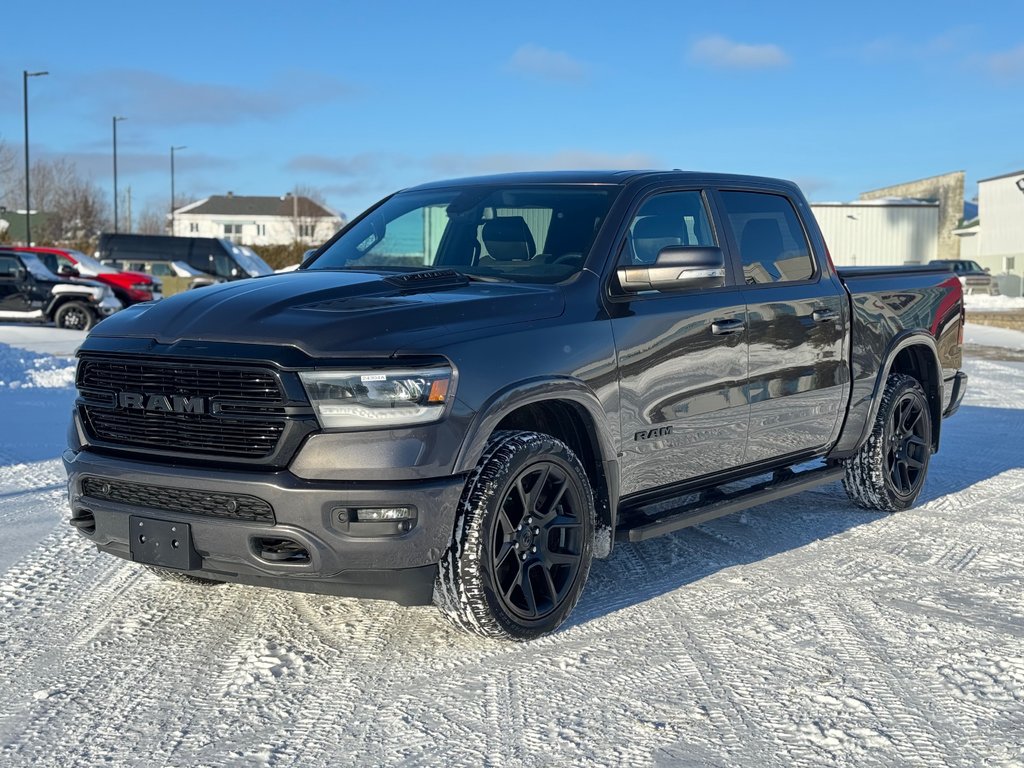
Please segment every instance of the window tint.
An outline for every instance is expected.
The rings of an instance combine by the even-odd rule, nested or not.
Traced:
[[[0,256],[0,276],[13,277],[15,273],[21,266],[17,259],[7,256]]]
[[[663,193],[653,196],[643,203],[630,224],[628,240],[620,258],[620,264],[653,264],[662,248],[673,246],[716,246],[715,240],[701,193],[697,191]]]
[[[58,260],[56,255],[51,253],[36,253],[39,259],[50,272],[57,274],[58,270]]]
[[[799,281],[809,279],[814,275],[814,266],[807,240],[792,204],[784,196],[764,193],[726,191],[721,193],[727,220],[739,249],[746,284]]]

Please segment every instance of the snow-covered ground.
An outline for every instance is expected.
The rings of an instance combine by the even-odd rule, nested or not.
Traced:
[[[10,348],[11,326],[0,326],[0,669],[0,766],[35,766],[660,765],[671,766],[1023,766],[1024,754],[1024,364],[969,358],[970,385],[965,405],[946,427],[919,507],[893,517],[856,510],[836,485],[641,544],[618,546],[611,560],[596,562],[587,591],[566,629],[528,646],[488,642],[451,631],[434,610],[232,586],[200,590],[161,582],[122,560],[99,554],[65,524],[64,476],[58,460],[71,403],[74,338],[58,340],[51,329]]]
[[[965,295],[965,305],[968,311],[1016,311],[1024,310],[1024,297],[1014,297],[1001,295],[993,296],[986,294],[975,293]]]

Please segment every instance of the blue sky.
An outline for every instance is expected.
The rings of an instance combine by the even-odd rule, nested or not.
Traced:
[[[169,146],[188,145],[177,157],[177,188],[197,198],[212,194],[282,194],[299,184],[321,189],[331,205],[351,216],[395,188],[433,179],[515,169],[634,167],[679,168],[774,175],[798,180],[812,200],[847,200],[868,189],[954,170],[966,170],[970,198],[976,179],[1024,168],[1024,2],[795,2],[465,3],[219,2],[16,2],[5,7],[0,63],[0,139],[22,151],[22,70],[49,70],[50,76],[30,80],[32,157],[67,156],[108,191],[111,183],[111,116],[119,114],[119,185],[133,187],[134,207],[165,206],[169,197]]]

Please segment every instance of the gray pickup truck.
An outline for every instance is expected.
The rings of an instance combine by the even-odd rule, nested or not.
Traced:
[[[764,178],[679,172],[564,172],[508,175],[432,183],[396,193],[363,213],[293,272],[234,282],[131,307],[99,325],[81,347],[67,465],[72,525],[101,550],[147,566],[163,577],[200,586],[231,582],[420,604],[434,601],[455,625],[487,636],[526,641],[552,631],[567,617],[584,588],[593,558],[610,556],[615,539],[638,541],[836,480],[860,506],[893,512],[913,505],[940,440],[942,419],[957,410],[967,382],[961,370],[962,285],[948,270],[921,268],[836,270],[805,198],[792,183]]]

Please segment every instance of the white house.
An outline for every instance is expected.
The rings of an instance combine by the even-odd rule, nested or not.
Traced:
[[[319,245],[333,235],[344,223],[344,216],[307,197],[288,194],[279,197],[269,196],[240,196],[229,192],[225,195],[215,195],[189,204],[175,210],[172,235],[181,236],[225,238],[239,244],[253,246],[284,245],[299,242],[310,245]]]
[[[954,232],[961,240],[961,257],[975,260],[995,276],[1003,294],[1014,296],[1024,295],[1024,204],[1024,170],[993,177],[978,181],[978,219],[966,222]]]

